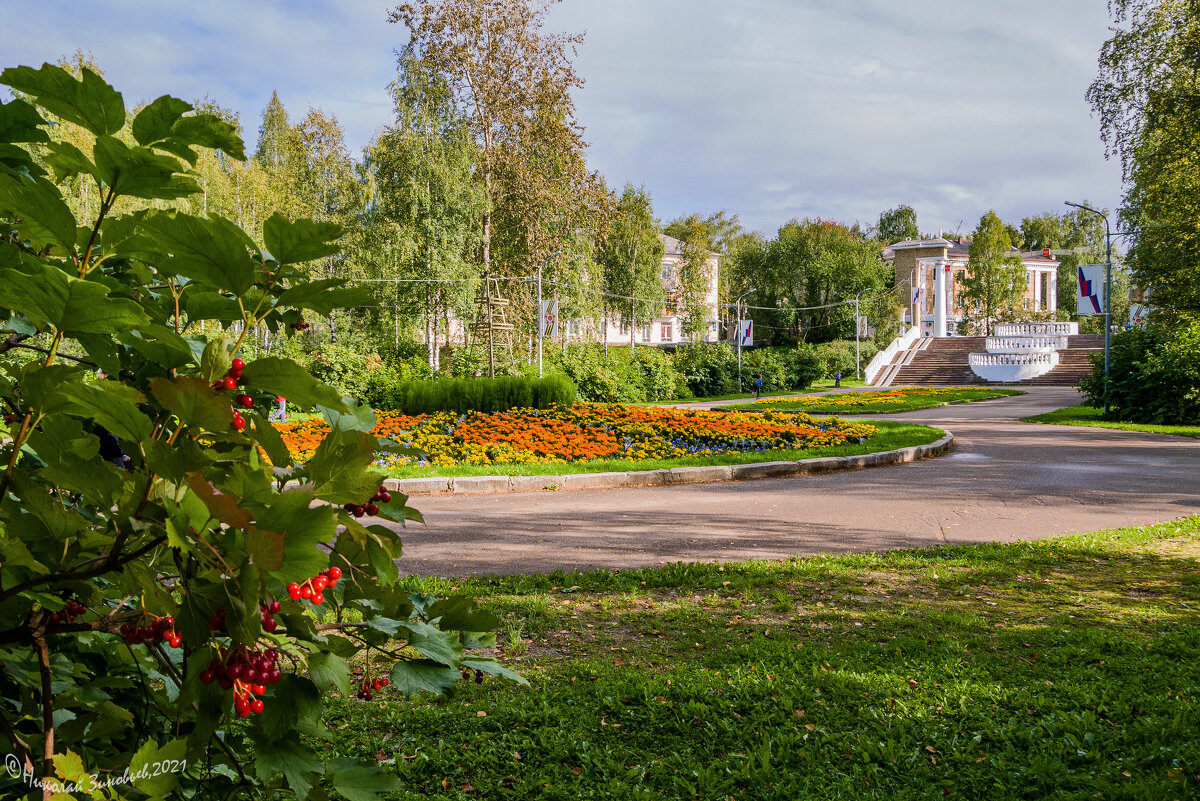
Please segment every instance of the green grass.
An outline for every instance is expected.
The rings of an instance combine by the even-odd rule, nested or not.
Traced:
[[[1200,425],[1167,425],[1145,424],[1105,420],[1101,416],[1103,410],[1093,407],[1081,405],[1068,407],[1044,414],[1021,418],[1026,422],[1103,428],[1200,438]]]
[[[795,411],[810,411],[819,413],[856,414],[873,414],[906,412],[947,405],[980,401],[1015,395],[1026,394],[1022,391],[993,388],[962,388],[948,391],[944,394],[933,396],[914,395],[897,402],[882,402],[855,404],[851,403],[859,393],[813,395],[791,401],[732,405],[726,408],[744,411],[760,411],[765,409]],[[831,405],[823,405],[813,400],[818,399],[846,400],[844,405],[835,402]]]
[[[465,684],[453,698],[402,697],[389,689],[373,702],[331,699],[325,723],[335,736],[328,755],[387,760],[408,790],[393,797],[451,799],[906,799],[1195,799],[1200,783],[1200,517],[1185,521],[1014,545],[989,545],[722,564],[671,564],[654,569],[449,580],[405,578],[409,590],[472,594],[504,620],[502,648],[518,636],[523,643],[503,659],[531,680],[529,689],[494,681]]]
[[[724,454],[705,457],[642,461],[613,459],[561,464],[469,465],[436,468],[413,466],[387,468],[388,476],[396,478],[508,475],[557,475],[589,473],[653,470],[693,466],[730,465],[770,461],[794,461],[810,458],[857,455],[932,443],[943,436],[945,432],[935,428],[917,425],[884,421],[870,421],[879,431],[865,443],[834,447]]]

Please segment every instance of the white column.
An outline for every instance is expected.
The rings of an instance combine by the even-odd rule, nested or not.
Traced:
[[[947,287],[948,265],[938,262],[935,267],[934,337],[947,337]]]
[[[1053,269],[1049,274],[1049,296],[1048,303],[1050,312],[1056,312],[1057,308],[1057,286],[1058,282],[1057,269]]]
[[[1041,271],[1035,270],[1031,273],[1034,279],[1033,308],[1034,311],[1041,311],[1042,305],[1042,275]]]

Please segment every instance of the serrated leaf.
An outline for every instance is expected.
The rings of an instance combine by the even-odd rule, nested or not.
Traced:
[[[55,267],[39,263],[34,273],[24,273],[12,269],[0,271],[0,306],[19,309],[36,324],[52,326],[69,334],[101,333],[107,334],[148,324],[150,320],[138,304],[127,299],[109,297],[109,289],[102,284],[69,276]]]
[[[95,175],[117,195],[147,199],[175,199],[188,196],[199,191],[199,187],[193,179],[180,173],[182,166],[177,158],[156,153],[146,147],[130,147],[115,137],[97,137],[94,149]]]
[[[340,429],[349,431],[370,432],[376,424],[377,418],[376,412],[370,405],[353,400],[346,404],[349,409],[348,413],[320,406],[316,408],[332,429]]]
[[[186,482],[191,490],[203,503],[208,510],[212,517],[234,528],[245,529],[251,525],[251,516],[249,512],[238,505],[238,500],[235,496],[219,492],[211,483],[198,473],[189,473],[186,478]]]
[[[139,443],[150,436],[153,425],[150,419],[138,409],[138,404],[145,402],[145,398],[133,387],[113,381],[99,381],[88,384],[78,383],[62,384],[51,393],[50,402],[66,413],[94,421],[116,436],[132,443]]]
[[[462,644],[453,632],[443,631],[427,623],[419,621],[401,621],[401,627],[409,630],[408,645],[420,652],[431,660],[450,667],[457,666],[462,656]]]
[[[181,301],[181,309],[187,316],[190,321],[214,320],[226,323],[241,320],[241,311],[236,300],[232,299],[213,291],[205,291],[202,284],[189,284],[184,289]]]
[[[309,675],[317,687],[327,691],[333,689],[344,694],[349,691],[350,669],[348,663],[343,659],[333,654],[320,652],[310,656],[308,660],[308,669]]]
[[[487,674],[510,680],[524,686],[529,686],[528,679],[500,664],[494,657],[465,657],[461,663],[462,667],[481,671]]]
[[[42,178],[22,177],[8,172],[0,172],[0,211],[7,212],[19,218],[18,230],[23,238],[28,238],[41,245],[55,245],[63,253],[74,253],[76,234],[76,222],[73,214],[62,198],[57,188],[50,182]]]
[[[192,109],[191,103],[164,94],[139,111],[132,122],[131,131],[135,140],[141,145],[146,146],[169,137],[173,126],[184,113]]]
[[[238,161],[246,161],[243,142],[235,126],[217,115],[200,113],[181,117],[174,125],[167,143],[174,143],[198,146],[222,151]]]
[[[45,147],[45,160],[53,170],[56,181],[60,184],[68,179],[81,174],[93,174],[94,166],[89,158],[72,143],[64,141],[49,142]]]
[[[316,776],[323,771],[323,766],[314,752],[302,744],[298,738],[283,738],[271,742],[263,741],[256,743],[254,765],[255,772],[260,780],[268,780],[277,774],[282,773],[290,789],[295,792],[298,799],[306,799],[316,780]]]
[[[362,502],[364,498],[370,498],[379,487],[380,474],[371,470],[374,456],[373,438],[353,431],[332,430],[321,443],[305,466],[305,471],[313,485],[314,494],[323,500],[338,504]]]
[[[376,801],[378,793],[399,791],[403,787],[398,779],[376,766],[363,765],[352,759],[341,758],[327,761],[326,766],[326,776],[335,789],[349,801]]]
[[[279,213],[275,213],[263,223],[264,244],[272,257],[280,265],[302,263],[335,254],[342,248],[335,240],[342,236],[344,230],[336,224],[318,222],[308,219],[290,221]]]
[[[390,676],[391,684],[403,694],[413,696],[424,690],[437,695],[444,695],[451,692],[460,673],[457,668],[449,667],[431,660],[400,660],[393,666]]]
[[[161,377],[150,380],[150,390],[155,399],[190,428],[211,432],[224,433],[232,430],[234,418],[232,405],[229,398],[213,390],[207,381],[197,378],[184,376],[173,380]]]
[[[193,363],[195,354],[188,341],[169,328],[159,325],[143,326],[138,330],[125,332],[119,336],[120,342],[131,347],[156,364],[167,370],[175,370]]]
[[[372,305],[376,302],[369,289],[362,287],[344,287],[344,279],[325,279],[306,283],[286,289],[277,300],[277,306],[307,309],[326,314],[335,309],[352,307],[362,305]]]
[[[285,674],[283,678],[272,687],[272,697],[256,720],[266,736],[274,740],[298,732],[311,736],[319,736],[324,731],[321,721],[323,707],[321,693],[313,681],[303,676]]]
[[[246,416],[250,423],[249,434],[254,441],[263,448],[274,467],[285,468],[292,465],[292,458],[278,430],[268,421],[258,414]]]
[[[263,357],[250,362],[244,367],[243,378],[247,386],[287,398],[289,402],[306,409],[321,406],[343,413],[349,412],[336,390],[318,381],[293,360],[279,357]]]
[[[63,68],[45,62],[39,70],[26,66],[6,69],[0,75],[0,82],[10,86],[19,92],[33,97],[37,103],[54,115],[82,126],[97,136],[112,135],[120,131],[125,121],[125,109],[122,96],[96,73],[84,66],[79,79]]]
[[[161,770],[161,766],[156,764],[166,760],[181,761],[187,756],[187,744],[185,740],[169,740],[160,747],[152,740],[147,741],[136,753],[130,763],[129,771],[135,787],[146,794],[152,799],[164,798],[178,786],[179,774],[164,771],[151,776],[157,770]]]
[[[245,293],[253,284],[256,263],[249,254],[253,244],[247,235],[231,221],[215,215],[204,218],[172,211],[147,214],[143,221],[142,229],[166,255],[161,268],[220,290],[240,294]]]
[[[426,613],[431,620],[435,620],[439,628],[446,630],[455,630],[481,632],[493,630],[499,626],[500,620],[496,615],[476,608],[472,600],[464,596],[455,596],[437,601]]]
[[[313,576],[328,565],[328,554],[318,546],[335,538],[334,513],[330,507],[325,505],[313,506],[312,488],[303,486],[280,493],[271,506],[259,515],[255,525],[256,530],[273,532],[284,537],[284,557],[282,566],[272,572],[284,584],[292,581],[302,581]]]
[[[15,99],[7,103],[0,103],[0,142],[11,143],[21,142],[26,143],[46,142],[50,139],[42,126],[48,125],[33,105],[22,99]]]

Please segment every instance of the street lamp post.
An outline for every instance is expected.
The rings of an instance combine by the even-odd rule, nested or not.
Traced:
[[[747,296],[756,292],[756,289],[751,289],[738,297],[735,302],[735,312],[737,316],[736,327],[736,335],[738,346],[737,350],[738,354],[738,366],[739,388],[742,384],[742,340],[740,328],[740,323],[742,319],[741,308],[741,301]]]
[[[855,297],[855,303],[856,347],[856,379],[861,379],[860,333],[861,328],[859,306],[859,298],[862,293],[869,290],[865,289],[857,293]]]
[[[1112,282],[1111,233],[1108,216],[1104,213],[1086,205],[1065,201],[1065,205],[1073,207],[1099,215],[1104,220],[1106,231],[1105,237],[1106,245],[1105,304],[1104,317],[1105,321],[1104,340],[1104,384],[1103,415],[1107,416],[1109,409],[1110,366],[1111,332],[1111,302]]]
[[[535,279],[520,279],[524,282],[536,282],[537,290],[537,340],[538,360],[539,378],[543,378],[543,351],[542,334],[545,321],[542,312],[542,274],[544,266],[562,253],[557,250],[538,266],[537,274]]]

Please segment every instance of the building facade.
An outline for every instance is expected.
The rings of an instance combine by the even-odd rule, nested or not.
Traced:
[[[885,258],[891,261],[895,269],[895,286],[909,302],[903,313],[906,324],[920,326],[921,336],[947,336],[961,334],[959,326],[968,314],[961,296],[961,277],[968,273],[970,240],[936,237],[897,242],[885,250]],[[1024,312],[1056,312],[1058,261],[1039,252],[1023,252],[1013,247],[1012,254],[1020,257],[1026,272],[1026,288],[1022,300]]]

